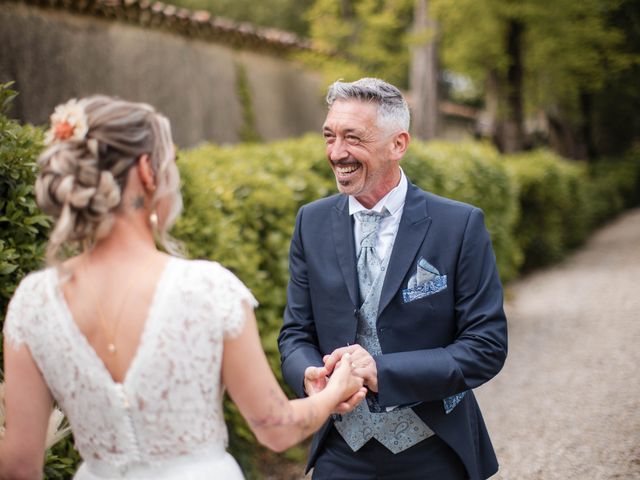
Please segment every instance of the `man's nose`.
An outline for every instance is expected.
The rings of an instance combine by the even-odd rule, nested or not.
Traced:
[[[349,156],[346,146],[345,142],[339,138],[336,138],[334,142],[330,147],[329,152],[329,156],[330,160],[335,161],[343,160]]]

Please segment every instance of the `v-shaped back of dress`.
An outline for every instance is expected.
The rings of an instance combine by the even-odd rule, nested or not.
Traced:
[[[119,473],[122,478],[142,478],[147,466],[159,467],[199,455],[209,456],[224,455],[227,439],[222,407],[221,365],[224,337],[238,335],[244,324],[243,300],[255,305],[255,299],[236,277],[217,263],[170,259],[159,281],[137,352],[122,383],[116,382],[73,320],[58,284],[57,271],[49,269],[29,275],[21,283],[11,303],[5,323],[5,333],[11,344],[28,346],[51,391],[71,423],[77,447],[88,468],[95,472]],[[134,477],[126,474],[133,471],[139,472]]]
[[[151,298],[151,302],[147,309],[147,313],[140,337],[138,346],[131,360],[121,381],[117,381],[107,367],[104,361],[98,354],[78,325],[73,316],[69,303],[64,296],[60,280],[55,278],[51,281],[54,291],[52,296],[56,299],[55,304],[59,308],[61,317],[67,316],[68,322],[62,322],[66,325],[68,323],[70,327],[70,335],[75,336],[80,349],[85,349],[88,363],[95,364],[96,370],[104,370],[111,381],[122,386],[128,382],[130,376],[134,376],[137,365],[141,362],[140,357],[144,358],[145,349],[141,347],[148,341],[150,334],[154,329],[154,322],[163,317],[159,314],[164,308],[163,304],[169,295],[164,290],[165,286],[170,283],[168,278],[171,274],[172,264],[175,259],[170,257],[161,272]]]

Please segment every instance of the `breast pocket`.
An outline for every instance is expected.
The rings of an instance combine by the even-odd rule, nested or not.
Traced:
[[[427,282],[416,285],[411,288],[405,288],[402,292],[403,303],[410,303],[430,296],[443,291],[443,290],[447,289],[447,275],[437,275]]]

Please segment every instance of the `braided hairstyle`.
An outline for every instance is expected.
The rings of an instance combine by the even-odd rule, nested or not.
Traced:
[[[151,204],[153,211],[161,198],[168,197],[169,205],[168,213],[158,226],[158,241],[170,253],[179,254],[178,245],[168,234],[182,207],[179,185],[179,175],[174,159],[174,148],[168,119],[157,112],[148,104],[131,102],[100,95],[72,101],[58,107],[52,116],[52,127],[48,134],[48,146],[39,157],[40,172],[36,182],[36,198],[41,210],[57,219],[46,250],[48,263],[54,263],[59,259],[61,247],[65,245],[92,245],[109,234],[121,204],[129,172],[143,154],[149,155],[157,186]]]

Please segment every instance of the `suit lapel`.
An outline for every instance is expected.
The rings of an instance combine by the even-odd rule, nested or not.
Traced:
[[[345,282],[350,297],[355,308],[359,306],[358,295],[359,297],[357,278],[355,247],[352,223],[349,213],[348,206],[348,196],[342,195],[332,210],[332,214],[331,218],[333,230],[333,237],[338,260]]]
[[[410,268],[415,262],[416,255],[426,236],[432,220],[428,215],[426,198],[423,192],[413,185],[409,184],[403,212],[391,255],[381,294],[378,315],[380,315],[401,287],[402,282]]]

